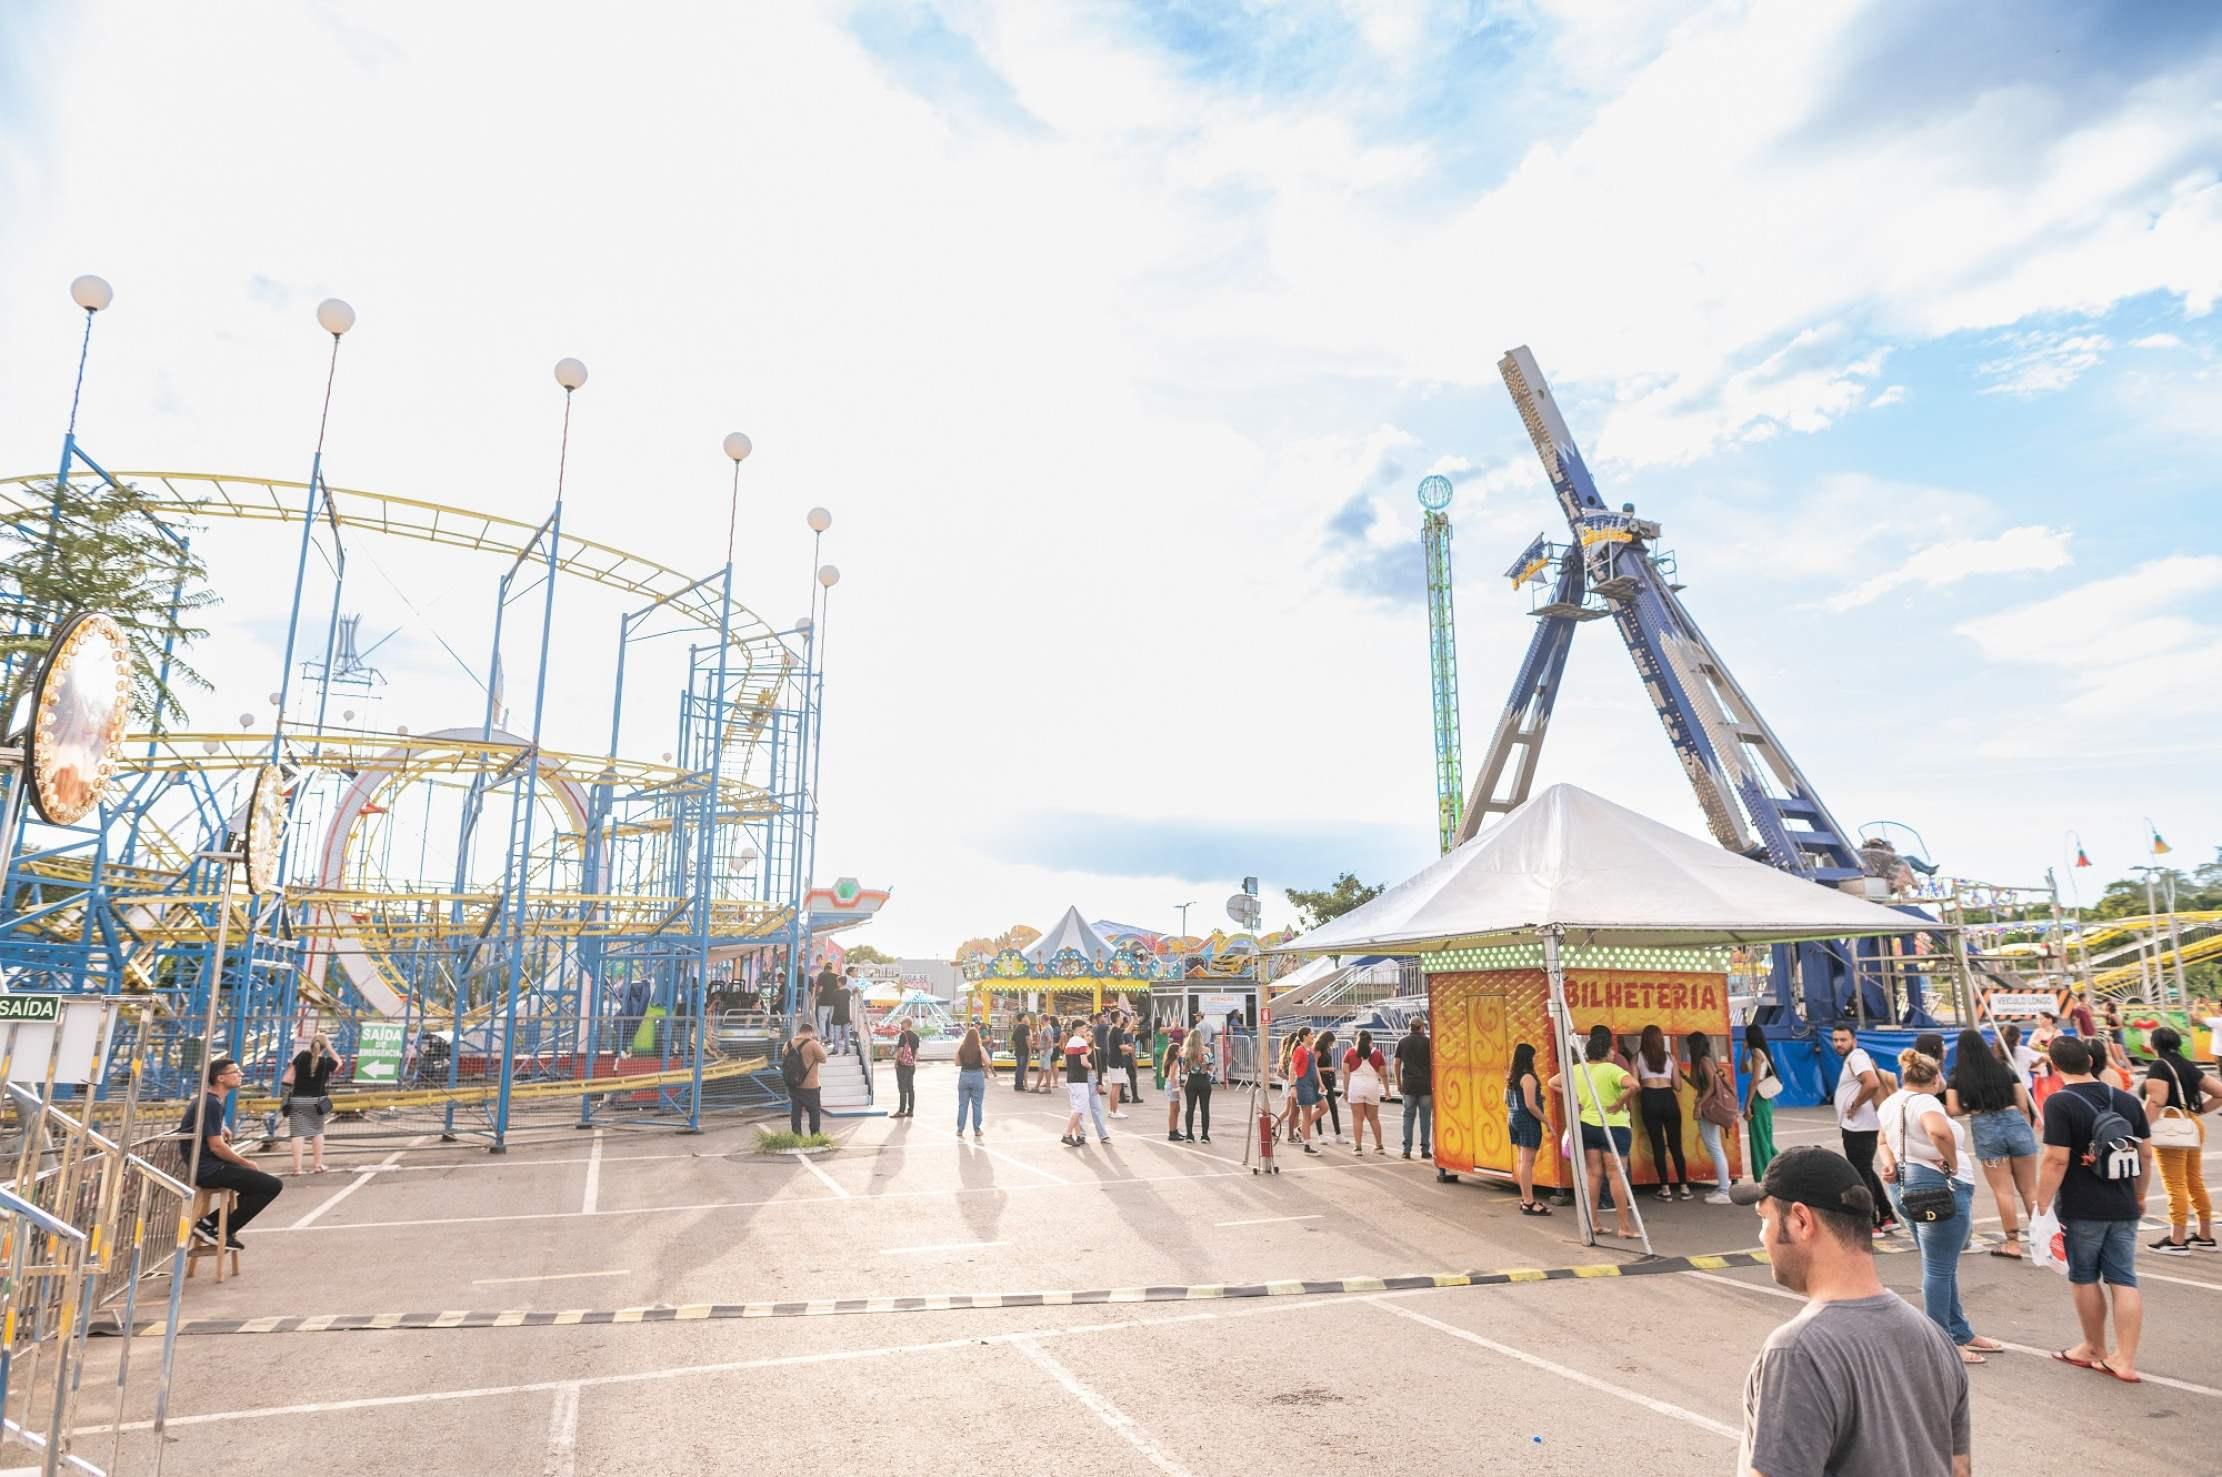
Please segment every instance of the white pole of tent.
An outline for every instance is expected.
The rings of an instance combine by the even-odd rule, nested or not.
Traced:
[[[1584,1245],[1595,1245],[1598,1236],[1594,1207],[1588,1202],[1586,1154],[1581,1145],[1580,1097],[1576,1084],[1577,1066],[1585,1061],[1584,1044],[1574,1025],[1566,999],[1564,970],[1560,950],[1564,927],[1554,923],[1540,928],[1549,999],[1548,1007],[1562,1059],[1561,1082],[1570,1141],[1576,1152],[1569,1170],[1575,1182],[1577,1217]],[[1646,1257],[1654,1254],[1627,1168],[1610,1133],[1602,1100],[1588,1071],[1580,1071],[1580,1079],[1589,1086],[1590,1097],[1613,1160],[1618,1193],[1635,1219]]]

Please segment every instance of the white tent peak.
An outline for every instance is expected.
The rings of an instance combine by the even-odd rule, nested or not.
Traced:
[[[1464,945],[1529,939],[1544,925],[1561,925],[1577,940],[1619,945],[1664,946],[1873,936],[1941,928],[1935,921],[1899,913],[1722,849],[1569,784],[1551,786],[1412,877],[1349,913],[1281,946],[1277,952],[1411,954]]]
[[[1065,948],[1075,949],[1092,961],[1099,962],[1110,959],[1114,951],[1111,945],[1083,916],[1077,906],[1069,908],[1054,926],[1022,951],[1029,961],[1044,965]]]

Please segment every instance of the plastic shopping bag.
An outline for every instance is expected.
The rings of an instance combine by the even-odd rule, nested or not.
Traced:
[[[2068,1273],[2068,1265],[2062,1228],[2057,1214],[2049,1209],[2033,1215],[2023,1235],[2027,1258],[2033,1265],[2048,1266],[2063,1276]]]

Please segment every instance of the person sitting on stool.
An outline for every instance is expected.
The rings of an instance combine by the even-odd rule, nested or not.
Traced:
[[[279,1178],[254,1168],[233,1145],[223,1117],[226,1097],[240,1086],[243,1073],[235,1058],[220,1057],[210,1063],[206,1074],[207,1092],[189,1106],[177,1130],[181,1156],[190,1170],[193,1166],[194,1138],[200,1139],[199,1161],[193,1177],[198,1189],[235,1192],[237,1199],[228,1224],[230,1249],[241,1249],[240,1232],[284,1190]],[[217,1215],[214,1209],[191,1227],[194,1237],[204,1245],[217,1245]]]

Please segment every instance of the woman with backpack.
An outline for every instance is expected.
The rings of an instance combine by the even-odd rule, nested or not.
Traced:
[[[1372,1125],[1376,1154],[1386,1154],[1379,1108],[1385,1096],[1386,1061],[1382,1052],[1373,1046],[1370,1031],[1360,1029],[1353,1048],[1344,1055],[1342,1064],[1347,1098],[1352,1110],[1352,1141],[1355,1154],[1364,1153],[1364,1131],[1368,1123]]]
[[[1714,1056],[1709,1036],[1694,1032],[1687,1040],[1688,1067],[1685,1075],[1695,1093],[1695,1106],[1699,1136],[1715,1167],[1715,1189],[1704,1198],[1708,1204],[1732,1204],[1728,1191],[1735,1180],[1725,1148],[1725,1135],[1738,1119],[1732,1071],[1725,1070]]]
[[[2154,1055],[2143,1090],[2154,1151],[2168,1198],[2170,1230],[2163,1238],[2150,1244],[2152,1251],[2169,1255],[2188,1255],[2191,1250],[2216,1251],[2211,1204],[2202,1170],[2205,1134],[2202,1115],[2222,1105],[2222,1080],[2201,1072],[2182,1051],[2182,1037],[2174,1027],[2163,1025],[2150,1032],[2148,1040]],[[2192,1212],[2198,1220],[2198,1235],[2186,1237]]]
[[[1764,1028],[1755,1023],[1747,1025],[1745,1032],[1745,1069],[1749,1082],[1741,1112],[1747,1125],[1747,1169],[1754,1179],[1761,1178],[1775,1155],[1772,1100],[1781,1092],[1781,1081],[1773,1066]]]
[[[897,1039],[894,1054],[894,1065],[898,1096],[898,1108],[889,1116],[893,1118],[912,1118],[915,1113],[915,1090],[914,1085],[917,1054],[921,1041],[910,1022],[906,1020]]]
[[[2019,1234],[2020,1214],[2033,1214],[2039,1147],[2032,1127],[2036,1112],[2028,1093],[2005,1060],[1988,1049],[1980,1033],[1969,1028],[1959,1035],[1945,1100],[1948,1114],[1967,1118],[1974,1152],[1997,1203],[2003,1240],[1990,1254],[2011,1260],[2022,1256]]]
[[[1210,1103],[1213,1084],[1211,1072],[1210,1041],[1200,1029],[1191,1029],[1184,1039],[1180,1059],[1187,1102],[1185,1142],[1198,1142],[1197,1117],[1200,1108],[1202,1120],[1201,1143],[1210,1144]]]
[[[1515,1151],[1514,1175],[1520,1192],[1520,1213],[1530,1216],[1547,1216],[1553,1213],[1534,1196],[1534,1164],[1542,1142],[1546,1115],[1542,1101],[1540,1080],[1535,1070],[1535,1046],[1527,1041],[1515,1045],[1504,1092],[1508,1113],[1508,1135]]]

